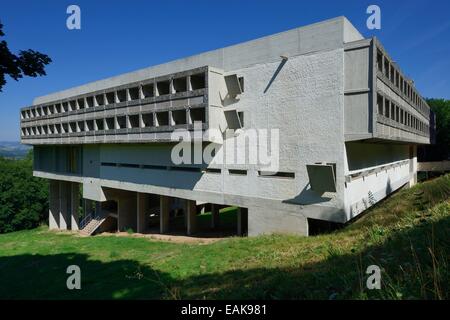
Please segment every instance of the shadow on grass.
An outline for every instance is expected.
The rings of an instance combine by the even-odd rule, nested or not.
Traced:
[[[238,270],[206,273],[182,279],[176,277],[172,274],[158,271],[132,260],[120,260],[109,262],[93,261],[85,254],[24,255],[0,257],[0,299],[30,299],[162,299],[202,299],[206,298],[229,299],[337,299],[382,298],[386,299],[399,298],[409,299],[416,298],[449,298],[449,283],[448,260],[450,256],[448,237],[450,229],[450,218],[446,217],[437,221],[426,220],[417,226],[395,232],[390,237],[383,233],[383,229],[374,229],[367,240],[371,243],[362,250],[341,252],[338,246],[329,246],[326,259],[320,262],[301,265],[301,257],[293,257],[288,263],[293,267],[256,268],[245,268],[245,264]],[[365,269],[372,264],[378,264],[382,269],[382,290],[367,290]],[[82,290],[67,290],[66,285],[66,267],[74,264],[80,266],[82,274]]]

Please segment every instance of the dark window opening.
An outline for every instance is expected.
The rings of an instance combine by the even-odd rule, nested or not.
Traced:
[[[142,86],[142,90],[144,98],[153,97],[154,95],[154,88],[153,84],[147,84]]]
[[[232,175],[247,175],[247,170],[235,169],[228,169],[229,174]]]
[[[377,98],[378,114],[382,115],[384,114],[383,109],[383,97],[379,94],[378,93]]]
[[[110,118],[106,118],[106,125],[105,130],[111,130],[115,129],[114,120],[114,118],[112,117]]]
[[[179,78],[173,79],[173,86],[175,93],[182,92],[186,92],[187,90],[187,78],[185,77],[181,77],[183,78]]]
[[[117,96],[118,102],[122,102],[126,101],[126,90],[120,90],[118,91],[117,92]]]
[[[138,100],[139,98],[139,88],[137,87],[132,87],[134,88],[129,88],[128,90],[129,92],[130,100]]]
[[[377,50],[377,66],[379,71],[382,72],[383,64],[383,56],[380,50]]]
[[[169,121],[168,112],[157,112],[156,115],[158,126],[165,126],[169,125]]]
[[[170,93],[170,81],[168,80],[164,81],[157,82],[157,85],[158,95],[165,95]]]
[[[205,88],[206,84],[205,79],[205,73],[201,73],[199,74],[191,75],[190,78],[191,86],[192,90],[196,90]]]
[[[87,108],[92,108],[94,105],[94,97],[91,96],[86,98],[86,102]]]
[[[87,120],[86,123],[87,128],[86,128],[87,130],[85,131],[94,131],[94,121],[92,120]]]
[[[287,178],[294,179],[295,177],[295,173],[293,172],[276,172],[262,171],[258,171],[258,175],[261,177],[268,177],[283,178]]]
[[[187,123],[186,118],[186,112],[183,108],[183,110],[178,110],[172,111],[172,115],[173,123],[176,125],[182,125]]]
[[[130,115],[129,118],[130,127],[133,128],[137,128],[141,127],[139,125],[139,115]]]
[[[143,126],[146,127],[152,127],[153,125],[153,115],[152,113],[148,113],[146,114],[142,114],[142,118]]]
[[[97,119],[95,120],[96,124],[97,130],[104,130],[104,120],[102,119]]]
[[[117,121],[117,129],[122,129],[126,128],[126,116],[118,116],[116,117]]]
[[[205,113],[205,109],[203,108],[193,108],[195,109],[190,109],[190,116],[192,125],[195,122],[200,122],[205,123],[206,116]]]
[[[104,99],[104,95],[102,94],[98,95],[95,96],[95,97],[97,105],[100,106],[104,105],[105,103]]]

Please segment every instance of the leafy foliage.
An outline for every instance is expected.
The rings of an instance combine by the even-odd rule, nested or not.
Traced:
[[[47,55],[31,49],[19,51],[18,55],[13,54],[9,49],[6,41],[2,40],[0,43],[0,93],[2,88],[6,83],[5,75],[8,75],[16,81],[24,76],[34,77],[39,76],[46,75],[45,68],[52,60]],[[0,21],[0,37],[4,37],[3,25]]]
[[[442,99],[427,99],[428,104],[436,116],[436,143],[433,145],[423,147],[419,152],[419,161],[437,161],[450,159],[450,100]]]
[[[0,157],[0,233],[9,232],[24,229],[30,229],[35,227],[46,220],[48,209],[48,182],[44,180],[33,177],[32,172],[32,151],[30,151],[27,157],[22,160],[13,160],[5,159]]]

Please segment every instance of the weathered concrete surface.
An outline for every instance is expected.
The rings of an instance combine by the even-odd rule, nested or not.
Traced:
[[[119,103],[109,110],[99,111],[100,116],[114,120],[115,131],[110,134],[90,132],[79,136],[55,137],[50,143],[79,145],[83,172],[71,172],[65,166],[70,157],[54,157],[65,153],[57,146],[36,146],[35,176],[83,184],[83,197],[99,201],[107,200],[104,189],[111,188],[124,191],[127,196],[119,198],[119,229],[134,228],[142,232],[145,226],[143,193],[160,195],[160,230],[162,234],[169,230],[169,196],[188,200],[186,222],[188,235],[196,231],[195,201],[248,208],[248,235],[276,232],[308,234],[307,218],[346,222],[406,183],[416,183],[417,162],[414,149],[408,151],[412,142],[427,143],[428,138],[402,129],[401,125],[386,124],[377,120],[376,95],[378,89],[406,110],[411,107],[393,87],[376,76],[373,39],[364,39],[345,18],[341,17],[282,33],[78,87],[36,99],[34,103],[44,103],[123,85],[166,76],[170,84],[170,99],[157,97],[150,103],[128,101]],[[200,164],[184,171],[171,160],[170,132],[179,119],[192,120],[191,101],[205,104],[205,120],[203,129],[214,128],[224,135],[231,126],[225,116],[225,111],[235,110],[244,115],[243,129],[222,141],[209,135],[207,140],[217,143],[214,159],[259,147],[262,141],[247,142],[251,137],[250,129],[267,129],[271,135],[277,132],[279,136],[279,171],[287,175],[265,176],[260,173],[268,168],[261,164],[252,164],[246,151],[244,164]],[[189,72],[198,67],[207,68],[206,87],[194,97],[192,92],[177,94],[170,74],[178,72]],[[333,166],[337,191],[321,193],[312,190],[306,166],[323,162]],[[130,127],[132,117],[144,113],[153,111],[152,118],[158,124],[165,122],[156,115],[163,110],[168,114],[168,123],[149,132]],[[230,96],[224,79],[231,74],[244,79],[244,92],[238,96]],[[66,228],[65,215],[51,215],[51,227]],[[85,112],[68,116],[75,121],[90,121],[92,114],[96,116],[96,108],[90,116]],[[246,215],[240,210],[238,234],[245,233]],[[126,128],[118,127],[119,120],[128,115]],[[218,214],[213,210],[212,226],[217,226]],[[190,75],[186,79],[189,90],[194,85]],[[412,114],[425,121],[422,113],[411,110]],[[179,110],[182,118],[173,116]],[[51,123],[62,120],[45,119]],[[238,169],[244,174],[232,174]]]
[[[279,212],[266,209],[268,208],[256,207],[250,207],[248,210],[248,236],[255,236],[263,234],[277,233],[288,234],[295,234],[308,236],[308,223],[306,218],[300,214],[295,214],[287,212]]]

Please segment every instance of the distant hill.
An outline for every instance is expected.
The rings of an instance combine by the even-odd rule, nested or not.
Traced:
[[[9,141],[0,141],[0,156],[5,158],[16,159],[20,159],[25,157],[28,152],[32,147],[27,145],[24,145],[19,142]]]

